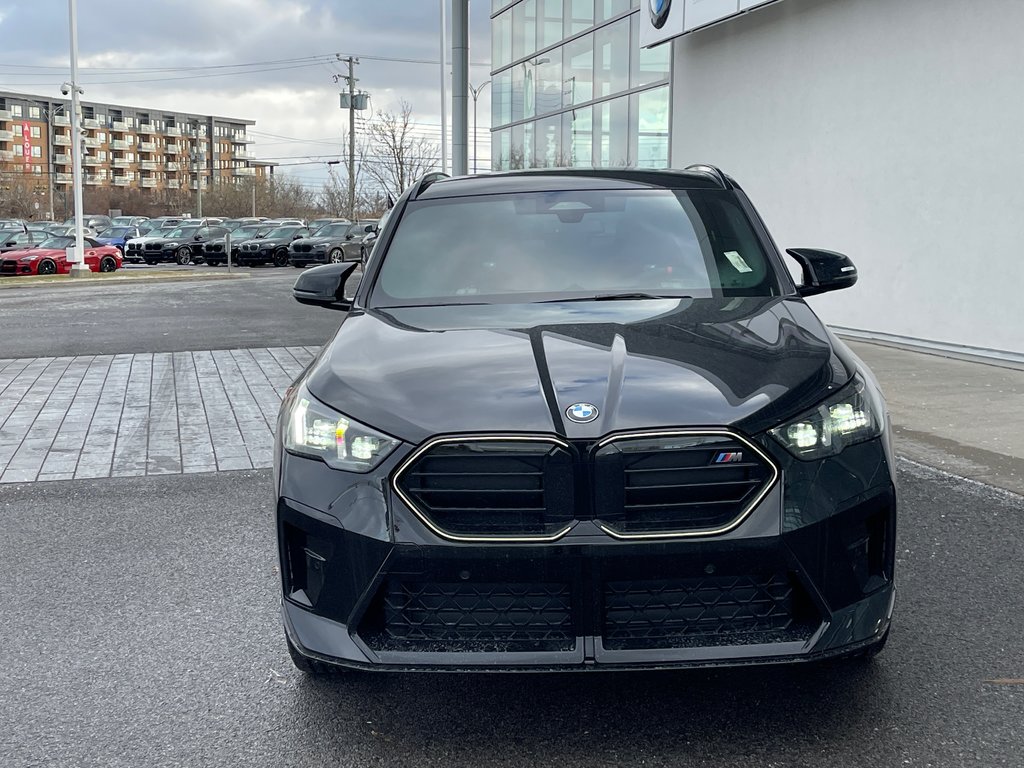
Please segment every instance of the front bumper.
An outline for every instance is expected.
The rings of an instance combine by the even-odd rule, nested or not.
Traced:
[[[881,439],[848,448],[840,456],[813,463],[798,462],[778,447],[763,444],[780,466],[782,478],[740,526],[725,534],[684,540],[617,541],[588,521],[580,521],[567,536],[547,544],[460,543],[438,539],[384,482],[402,457],[388,459],[378,476],[354,476],[278,450],[277,526],[283,586],[284,623],[291,642],[305,655],[334,664],[371,669],[520,670],[574,670],[659,668],[811,661],[850,653],[880,640],[888,629],[896,590],[893,581],[896,503],[891,464]]]
[[[328,263],[327,250],[322,251],[298,252],[289,251],[289,263],[294,266],[298,266],[303,267],[312,264],[323,264]]]

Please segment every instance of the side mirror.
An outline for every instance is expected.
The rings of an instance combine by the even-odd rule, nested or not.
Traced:
[[[366,246],[372,245],[378,237],[378,233],[375,231],[369,233],[364,237],[363,241],[363,245]]]
[[[787,253],[801,264],[804,283],[797,288],[801,296],[806,297],[853,286],[858,280],[857,268],[845,254],[825,250],[799,248],[801,249],[787,249]]]
[[[352,303],[345,298],[344,290],[347,280],[360,263],[332,263],[307,269],[297,279],[293,288],[293,296],[299,303],[333,309],[346,310],[351,309]]]

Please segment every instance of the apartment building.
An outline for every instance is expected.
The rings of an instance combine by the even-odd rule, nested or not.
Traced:
[[[273,172],[273,163],[257,162],[250,149],[254,141],[246,132],[256,122],[249,120],[91,102],[82,102],[83,159],[83,181],[86,188],[104,186],[150,190],[196,190],[221,182],[263,178]],[[69,101],[0,91],[0,171],[25,174],[38,179],[40,187],[70,188],[72,181],[72,143]]]

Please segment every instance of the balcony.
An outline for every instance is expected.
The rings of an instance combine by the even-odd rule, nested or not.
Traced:
[[[232,174],[235,176],[256,176],[256,169],[251,167],[237,167],[232,169]]]
[[[127,141],[123,140],[112,140],[111,143],[111,147],[116,150],[126,150],[131,148],[131,145]]]
[[[104,184],[105,180],[104,178],[98,175],[85,175],[85,184],[95,186]]]
[[[250,144],[255,143],[255,139],[251,138],[244,134],[239,134],[237,135],[233,135],[229,138],[232,144]]]
[[[138,129],[138,133],[143,134],[150,135],[156,133],[156,127],[151,123],[140,123]]]
[[[152,161],[142,161],[139,163],[141,170],[154,171],[160,169],[160,163]]]
[[[173,137],[180,137],[182,134],[178,128],[169,126],[165,130],[166,135]]]
[[[111,122],[111,130],[120,132],[124,132],[130,129],[127,123],[122,121],[115,120]]]
[[[13,150],[0,150],[0,161],[10,162],[15,160],[15,156]]]
[[[176,155],[180,153],[181,149],[178,145],[172,144],[167,144],[164,149],[166,154]]]
[[[53,124],[59,126],[70,126],[70,119],[68,115],[62,113],[53,115]]]
[[[166,187],[170,189],[178,189],[180,185],[178,180],[174,179],[170,179],[166,181]]]
[[[0,141],[13,141],[14,137],[13,131],[9,130],[0,130]],[[20,143],[20,137],[19,140]]]
[[[97,148],[101,146],[101,142],[98,138],[94,137],[86,137],[84,140],[84,145],[89,148]]]
[[[71,141],[70,136],[58,134],[54,136],[54,144],[60,146],[71,146]]]
[[[135,163],[123,157],[113,158],[112,163],[115,167],[124,168],[130,167]]]
[[[11,111],[7,109],[2,109],[4,110],[0,110],[0,120],[7,121],[12,120],[12,116]]]
[[[89,166],[98,166],[102,165],[106,162],[95,155],[88,155],[83,157],[83,161],[84,165]]]
[[[113,176],[113,183],[115,186],[124,187],[129,186],[130,182],[129,178],[126,176]]]
[[[73,183],[73,174],[69,173],[60,173],[60,172],[55,175],[56,182],[59,184],[69,184]]]
[[[242,149],[236,149],[231,152],[233,158],[238,159],[244,159],[248,160],[255,159],[254,153],[249,152]]]
[[[72,159],[70,155],[64,154],[54,154],[54,160],[55,164],[62,165],[66,165],[71,163]]]
[[[157,185],[157,180],[150,178],[143,178],[140,183],[143,188],[155,188]]]
[[[100,123],[97,119],[91,118],[87,118],[82,120],[82,126],[87,129],[98,129],[101,127]]]
[[[150,152],[155,152],[158,146],[153,142],[139,142],[138,147],[139,151]]]
[[[182,170],[181,165],[177,162],[170,161],[166,163],[165,168],[167,171],[174,172]]]

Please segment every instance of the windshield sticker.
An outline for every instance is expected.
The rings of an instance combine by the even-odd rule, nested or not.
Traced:
[[[736,270],[741,273],[747,273],[753,271],[751,267],[744,261],[738,252],[734,251],[723,252],[725,256]]]

